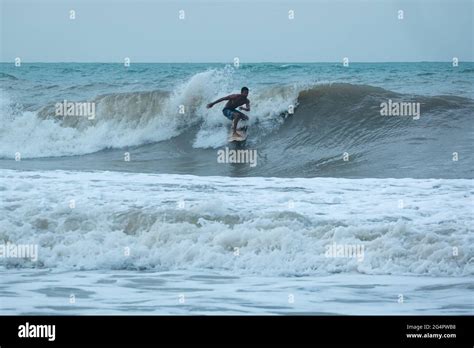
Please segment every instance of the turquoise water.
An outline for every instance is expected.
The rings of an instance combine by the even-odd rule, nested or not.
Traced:
[[[401,93],[409,93],[425,95],[453,95],[473,97],[474,62],[460,62],[458,67],[453,67],[450,62],[438,63],[350,63],[347,68],[338,63],[295,64],[269,63],[241,64],[238,69],[231,65],[219,64],[132,64],[128,68],[121,64],[41,63],[25,63],[19,68],[10,63],[0,63],[0,86],[19,102],[38,107],[45,103],[63,98],[74,99],[92,98],[100,94],[123,92],[161,90],[172,91],[181,83],[199,72],[213,69],[222,72],[223,78],[228,84],[228,92],[237,90],[244,85],[254,88],[271,85],[302,84],[310,85],[327,82],[338,82],[373,85]]]
[[[305,177],[402,177],[425,178],[473,178],[473,99],[474,63],[461,62],[456,68],[447,63],[354,63],[346,67],[336,63],[299,64],[265,63],[235,66],[222,64],[132,64],[129,68],[119,64],[24,64],[19,67],[4,63],[0,65],[1,99],[0,139],[3,145],[0,149],[0,167],[15,169],[36,169],[111,170],[156,173],[174,173],[203,175]],[[245,148],[259,153],[258,166],[224,166],[216,163],[216,151],[226,147],[230,122],[221,113],[223,103],[207,110],[207,103],[229,94],[239,92],[242,85],[250,88],[251,110],[248,114],[250,131]],[[87,102],[96,106],[96,117],[92,120],[82,117],[59,117],[55,115],[55,104],[65,102]],[[392,101],[419,104],[421,118],[417,120],[410,117],[383,117],[380,112],[382,103]],[[133,161],[123,162],[124,152],[133,153]],[[30,161],[14,162],[15,153]],[[350,154],[351,161],[342,161],[343,153]],[[452,161],[455,152],[461,160]]]
[[[474,64],[461,62],[459,68],[447,63],[333,64],[245,64],[238,68],[223,64],[133,64],[128,68],[118,64],[0,64],[0,191],[6,198],[0,201],[0,243],[38,245],[38,261],[22,258],[1,258],[0,267],[7,283],[0,297],[0,312],[4,314],[213,314],[472,314],[472,227],[474,160],[473,150]],[[222,104],[207,110],[206,104],[239,89],[244,85],[250,87],[249,139],[237,147],[226,142],[230,123],[222,114]],[[55,116],[55,104],[65,100],[95,104],[95,119]],[[420,103],[420,118],[381,116],[380,105],[388,101]],[[218,163],[218,151],[226,148],[256,151],[256,167],[243,163]],[[324,251],[332,244],[364,246],[364,259],[328,257]],[[71,293],[78,299],[75,305],[68,304]],[[400,293],[406,298],[403,304],[398,303]],[[187,304],[178,302],[183,294]]]

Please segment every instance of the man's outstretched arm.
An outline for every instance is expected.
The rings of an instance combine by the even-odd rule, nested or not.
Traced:
[[[207,104],[207,108],[210,108],[216,104],[226,100],[230,100],[231,99],[233,95],[230,95],[226,96],[215,101],[211,103]]]

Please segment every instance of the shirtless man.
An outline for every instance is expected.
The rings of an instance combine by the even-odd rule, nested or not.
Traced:
[[[250,119],[246,115],[241,112],[236,110],[238,108],[245,111],[250,111],[250,102],[247,98],[249,91],[248,87],[242,87],[241,94],[233,94],[219,99],[207,105],[207,108],[211,108],[216,104],[226,100],[228,101],[222,111],[225,117],[234,122],[232,127],[233,135],[242,136],[237,131],[237,125],[240,119],[245,120]],[[245,108],[241,106],[245,104]]]

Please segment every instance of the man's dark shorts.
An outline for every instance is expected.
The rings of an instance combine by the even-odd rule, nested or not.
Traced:
[[[244,121],[245,120],[249,118],[244,114],[239,111],[238,111],[235,109],[228,108],[224,108],[222,111],[225,117],[229,119],[229,120],[233,120],[234,116],[234,113],[238,113],[241,117]]]

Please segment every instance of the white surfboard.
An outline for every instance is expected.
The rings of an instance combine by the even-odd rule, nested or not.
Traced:
[[[237,132],[241,135],[233,135],[232,128],[231,128],[228,140],[228,142],[241,142],[246,140],[247,138],[247,127],[244,127],[237,130]]]

